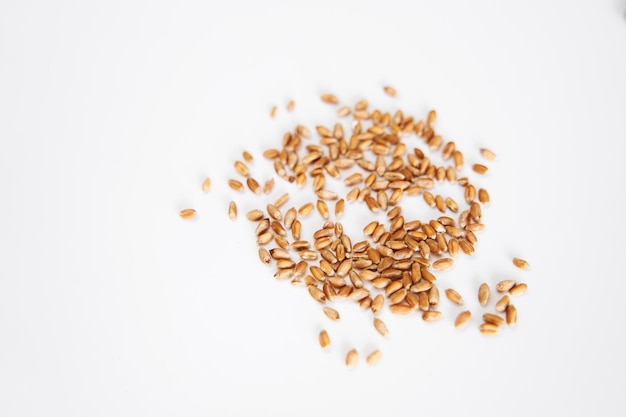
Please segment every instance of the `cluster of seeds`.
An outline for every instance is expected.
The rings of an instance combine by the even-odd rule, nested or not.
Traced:
[[[482,207],[491,201],[487,189],[475,187],[467,176],[460,176],[465,157],[453,141],[446,141],[435,130],[436,112],[430,111],[425,120],[418,120],[397,110],[394,114],[371,108],[365,99],[352,106],[339,106],[336,115],[341,119],[352,116],[349,134],[340,121],[329,127],[320,125],[314,128],[320,140],[313,144],[311,130],[301,124],[284,134],[281,147],[266,150],[262,156],[271,161],[277,177],[302,188],[311,186],[315,198],[299,207],[284,208],[290,196],[286,193],[274,201],[246,213],[246,217],[254,223],[259,258],[263,264],[274,264],[276,279],[289,279],[294,286],[304,286],[315,301],[324,304],[323,311],[330,320],[340,320],[340,312],[326,304],[340,298],[351,300],[376,315],[386,306],[393,314],[408,315],[419,312],[424,321],[440,320],[443,314],[437,310],[441,294],[434,273],[451,267],[459,254],[474,255],[478,239],[476,234],[484,230]],[[515,326],[517,319],[517,311],[510,298],[526,291],[526,284],[506,279],[496,285],[496,291],[504,294],[495,306],[495,313],[484,313],[480,331],[486,335],[496,335],[504,324]],[[386,212],[386,222],[372,221],[363,226],[363,238],[355,239],[346,233],[340,220],[348,204],[365,204],[371,212]],[[275,185],[273,177],[262,184],[252,177],[248,165],[254,158],[244,151],[243,160],[234,162],[234,169],[241,178],[228,180],[229,187],[238,193],[248,189],[255,195],[269,194]],[[428,219],[405,218],[402,203],[409,196],[418,196],[438,214]],[[308,239],[303,237],[301,220],[311,215],[315,209],[324,221]],[[436,184],[453,184],[463,188],[464,201],[458,202],[451,197],[434,193]],[[439,153],[444,163],[437,166],[418,145],[410,148],[405,140],[417,136],[431,153]],[[341,180],[349,190],[344,196],[328,188],[329,178]],[[485,283],[478,288],[478,302],[484,306],[490,297],[490,287]],[[454,304],[463,305],[463,298],[455,289],[447,288],[444,295]],[[471,311],[460,312],[454,323],[456,327],[463,327],[471,318]],[[358,361],[358,352],[353,348],[346,355],[346,365],[352,368]],[[384,322],[375,316],[374,327],[384,337],[389,333]],[[327,330],[319,333],[319,344],[326,349],[331,343]],[[334,94],[323,94],[321,100],[331,105],[339,105],[339,99]],[[480,153],[487,163],[496,159],[495,152],[481,148]],[[474,163],[472,170],[481,176],[488,172],[488,165]],[[377,350],[367,356],[367,363],[374,364],[381,358],[381,351]],[[237,205],[231,200],[227,213],[232,220],[237,219]],[[514,257],[513,264],[522,269],[529,269],[526,261]],[[183,219],[195,216],[193,208],[181,211]],[[397,90],[387,86],[383,90],[391,97],[397,96]],[[201,187],[207,192],[211,182],[207,178]],[[291,100],[286,107],[290,111],[296,106]],[[270,115],[277,114],[274,106]]]

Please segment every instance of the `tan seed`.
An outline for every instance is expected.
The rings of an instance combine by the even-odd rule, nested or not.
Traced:
[[[317,286],[313,285],[309,285],[308,288],[309,294],[310,294],[312,298],[321,303],[324,303],[326,300],[326,296],[323,291],[318,288]]]
[[[499,327],[489,323],[483,323],[479,328],[480,332],[485,335],[489,336],[493,336],[498,335],[500,330]]]
[[[229,187],[234,190],[237,191],[242,191],[243,189],[243,185],[240,181],[233,179],[229,179],[228,182]]]
[[[328,334],[326,330],[322,330],[319,335],[319,343],[322,348],[325,349],[330,345],[330,339]]]
[[[340,218],[343,213],[345,205],[345,201],[344,199],[340,199],[336,202],[335,207],[335,216]]]
[[[300,216],[304,217],[308,216],[311,212],[313,208],[313,204],[311,203],[306,203],[300,207],[298,211],[298,212],[300,215]]]
[[[446,296],[450,301],[451,301],[456,304],[461,305],[463,304],[463,299],[461,295],[456,291],[453,289],[447,289],[445,290]]]
[[[510,303],[510,299],[509,295],[505,295],[496,303],[495,308],[495,310],[499,312],[504,312],[509,304]]]
[[[261,188],[259,184],[254,178],[250,177],[249,176],[246,181],[248,188],[255,194],[261,194]]]
[[[371,307],[372,313],[376,314],[380,312],[384,304],[384,297],[382,294],[378,294],[372,301]]]
[[[500,326],[504,325],[505,321],[503,318],[495,314],[487,313],[486,313],[482,315],[484,322],[494,324],[492,325]]]
[[[274,219],[278,221],[282,220],[282,215],[280,211],[276,206],[272,204],[268,204],[267,207],[267,211],[270,216]]]
[[[481,175],[483,175],[487,173],[488,171],[488,167],[484,165],[480,164],[474,164],[472,167],[473,170],[477,173]]]
[[[496,154],[490,150],[486,148],[482,148],[481,150],[480,148],[480,152],[483,157],[484,158],[490,161],[493,161],[497,159]]]
[[[506,292],[508,291],[516,285],[516,281],[514,280],[505,280],[498,282],[496,285],[496,290],[499,292]]]
[[[429,311],[425,311],[422,315],[422,319],[425,321],[435,321],[441,319],[442,315],[441,311],[430,310]]]
[[[252,162],[254,158],[253,157],[248,151],[243,151],[242,154],[243,157],[246,162]]]
[[[407,315],[413,312],[413,308],[408,305],[398,304],[394,305],[391,305],[389,308],[390,312],[394,314],[401,315]]]
[[[367,356],[366,360],[368,365],[374,365],[379,362],[382,356],[382,354],[380,350],[376,350],[371,353],[371,354]]]
[[[322,200],[318,200],[316,205],[317,209],[320,214],[324,219],[328,220],[329,216],[329,210],[327,204]]]
[[[324,307],[323,310],[325,315],[330,319],[334,321],[341,319],[339,314],[335,309],[328,307]]]
[[[211,181],[209,177],[205,178],[202,184],[202,191],[204,192],[208,192],[210,188],[211,184]]]
[[[510,294],[514,296],[521,295],[525,293],[527,289],[527,284],[525,283],[521,283],[516,285],[509,290]]]
[[[467,310],[460,313],[458,315],[455,320],[455,328],[460,328],[462,327],[470,320],[471,316],[471,311]]]
[[[356,349],[352,349],[347,353],[345,363],[348,368],[353,368],[358,362],[358,353]]]
[[[478,197],[480,202],[484,204],[488,204],[490,202],[490,198],[489,194],[487,190],[483,188],[480,188],[478,192]]]
[[[331,104],[337,104],[338,102],[338,97],[333,94],[324,94],[322,95],[321,96],[321,100],[326,103]]]
[[[486,305],[489,299],[490,294],[490,290],[488,284],[484,283],[482,283],[479,288],[478,293],[478,300],[480,304],[482,306]]]
[[[249,176],[250,172],[249,173],[249,169],[246,164],[240,161],[235,161],[234,166],[236,171],[241,175],[245,177]]]
[[[275,201],[274,206],[278,208],[285,204],[289,199],[289,193],[286,193],[282,195]]]
[[[432,265],[433,270],[441,271],[445,270],[449,268],[453,265],[454,262],[452,258],[443,258],[436,260]]]
[[[271,192],[274,186],[274,179],[272,178],[273,179],[267,180],[264,184],[263,189],[263,193],[268,194]]]
[[[526,270],[530,268],[530,267],[529,263],[525,260],[518,258],[513,258],[513,264],[517,267],[521,269],[525,269]]]
[[[270,254],[265,248],[261,247],[260,247],[258,251],[259,257],[261,261],[265,264],[269,264],[271,260],[270,255]]]
[[[186,219],[191,219],[195,217],[196,215],[196,210],[194,209],[182,209],[179,214],[181,218]]]
[[[287,104],[286,108],[287,108],[288,111],[292,111],[295,107],[295,103],[294,100],[290,100]]]
[[[384,322],[378,318],[374,318],[373,323],[375,328],[381,335],[385,337],[389,335],[389,332]]]
[[[231,220],[235,220],[237,216],[237,207],[234,201],[231,201],[229,204],[228,213],[229,217]]]
[[[273,119],[276,115],[277,111],[277,107],[275,106],[274,106],[271,108],[270,115]]]
[[[384,92],[388,95],[392,97],[396,97],[397,96],[397,92],[393,87],[389,86],[385,86],[384,88]]]
[[[350,114],[351,112],[351,111],[350,107],[346,106],[342,106],[344,107],[339,108],[337,112],[337,116],[340,117],[344,117]]]
[[[517,310],[514,305],[510,304],[509,304],[506,309],[506,323],[507,323],[509,327],[513,327],[516,325],[517,321]]]
[[[254,209],[245,214],[247,218],[252,221],[257,221],[261,220],[264,216],[264,212],[263,211],[258,209]]]

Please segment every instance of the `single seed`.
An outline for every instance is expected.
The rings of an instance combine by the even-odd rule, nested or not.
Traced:
[[[274,179],[272,178],[273,179],[267,180],[264,184],[263,189],[263,193],[268,194],[271,192],[274,186]]]
[[[516,325],[517,321],[517,310],[514,305],[510,304],[509,304],[506,309],[506,323],[507,323],[509,327],[513,327]]]
[[[462,312],[456,317],[454,325],[455,325],[455,328],[460,328],[462,327],[470,320],[471,316],[471,311],[467,310]]]
[[[276,116],[277,108],[278,107],[274,106],[271,108],[270,115],[273,119]]]
[[[371,309],[374,315],[380,312],[383,306],[384,302],[384,296],[381,294],[379,294],[372,300]]]
[[[243,151],[242,154],[243,157],[246,162],[252,162],[254,158],[253,157],[248,151]]]
[[[499,327],[489,323],[483,323],[479,328],[480,332],[485,335],[490,336],[494,336],[499,334]]]
[[[504,312],[509,304],[510,300],[510,299],[509,295],[505,295],[496,303],[495,308],[495,310],[499,312]]]
[[[324,307],[323,310],[325,315],[330,319],[334,321],[341,319],[339,314],[335,309],[328,307]]]
[[[209,177],[205,178],[202,184],[202,191],[204,192],[208,192],[210,188],[211,184],[211,181]]]
[[[319,343],[322,348],[325,349],[330,345],[330,339],[328,334],[326,330],[322,330],[319,335]]]
[[[509,290],[509,293],[514,296],[521,295],[525,293],[527,289],[527,284],[525,283],[521,283],[514,286],[514,287]]]
[[[269,264],[271,260],[270,255],[270,254],[265,248],[261,247],[260,247],[258,251],[259,257],[261,261],[265,264]]]
[[[268,204],[267,207],[267,211],[270,216],[274,219],[278,221],[282,220],[282,215],[280,211],[276,206],[272,204]]]
[[[463,299],[461,295],[456,291],[453,289],[446,289],[445,292],[447,298],[451,301],[456,304],[461,305],[463,304]]]
[[[248,168],[246,164],[240,161],[235,161],[234,166],[236,171],[241,175],[245,177],[248,177],[250,173]]]
[[[496,290],[499,292],[506,292],[508,291],[516,285],[516,281],[514,280],[505,280],[498,282],[496,285]]]
[[[294,100],[290,100],[287,104],[286,108],[287,108],[288,111],[292,111],[295,107],[295,103]]]
[[[274,206],[278,208],[288,201],[289,197],[289,193],[286,193],[281,196],[275,201]]]
[[[452,258],[443,258],[436,260],[432,265],[433,270],[441,271],[445,270],[449,268],[453,265],[454,262]]]
[[[482,283],[479,288],[478,293],[478,300],[480,304],[482,306],[486,305],[489,299],[490,294],[490,290],[488,284],[484,283]]]
[[[324,303],[326,300],[326,296],[323,291],[318,288],[317,286],[313,285],[309,285],[308,288],[309,294],[310,294],[312,298],[321,303]]]
[[[486,189],[482,188],[480,188],[478,192],[478,197],[480,202],[484,204],[488,204],[490,202],[490,198],[489,194]]]
[[[394,314],[401,315],[407,315],[413,312],[413,308],[408,305],[398,304],[394,305],[391,305],[389,308],[390,312]]]
[[[322,95],[321,96],[321,100],[326,103],[331,104],[337,104],[338,102],[338,97],[333,94],[324,94]]]
[[[429,311],[425,311],[422,315],[422,319],[425,321],[435,321],[441,319],[442,315],[441,311],[430,310]]]
[[[385,337],[389,335],[389,332],[384,322],[378,318],[374,318],[373,323],[375,328],[381,335]]]
[[[483,175],[487,173],[488,171],[488,167],[484,165],[480,164],[474,164],[472,167],[473,170],[477,173],[481,175]]]
[[[480,154],[481,152],[482,157],[490,161],[493,161],[497,159],[496,154],[490,150],[485,148],[481,148],[483,149],[480,149]]]
[[[335,216],[340,218],[343,213],[345,205],[345,201],[344,199],[340,199],[336,202],[335,207]]]
[[[261,220],[264,216],[264,212],[263,211],[258,209],[254,209],[254,210],[249,211],[246,215],[247,218],[252,221],[257,221]]]
[[[248,188],[255,194],[261,194],[261,188],[259,184],[254,178],[250,177],[249,176],[246,181]]]
[[[300,216],[304,217],[308,216],[311,212],[313,208],[313,204],[311,203],[306,203],[300,207],[298,211],[298,212],[300,215]]]
[[[353,368],[358,362],[358,353],[356,349],[352,349],[347,353],[345,363],[348,368]]]
[[[328,220],[329,216],[329,210],[327,204],[322,200],[318,200],[316,205],[318,211],[322,217],[326,220]]]
[[[240,181],[233,179],[229,179],[228,182],[229,187],[234,190],[237,191],[242,191],[243,189],[243,185]]]
[[[368,365],[374,365],[377,363],[378,363],[382,356],[382,354],[380,350],[376,350],[371,353],[371,354],[367,356],[366,361]]]
[[[513,258],[513,264],[517,267],[521,269],[525,269],[526,270],[530,268],[530,267],[529,263],[525,260],[518,258]]]
[[[344,107],[339,108],[337,112],[337,116],[340,117],[344,117],[350,114],[351,112],[351,111],[350,107],[346,106],[342,106]]]
[[[503,318],[495,314],[490,313],[486,313],[482,315],[484,322],[494,324],[492,325],[500,326],[504,325],[505,321]]]
[[[231,220],[235,220],[237,216],[237,207],[234,201],[231,201],[229,204],[228,213],[229,217]]]
[[[392,97],[396,97],[397,96],[397,92],[393,87],[389,86],[385,86],[384,88],[384,92],[388,95]]]
[[[186,219],[191,219],[195,217],[196,215],[196,210],[194,209],[182,209],[179,214],[181,218]]]

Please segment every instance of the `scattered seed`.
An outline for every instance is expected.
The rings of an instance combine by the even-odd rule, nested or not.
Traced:
[[[237,207],[234,201],[231,201],[229,204],[228,213],[229,217],[231,220],[235,220],[237,216]]]
[[[259,257],[261,261],[265,264],[269,264],[271,260],[270,254],[265,248],[261,247],[260,247],[258,251]]]
[[[388,330],[384,322],[378,318],[374,318],[373,322],[374,324],[375,329],[383,336],[388,336],[389,334]]]
[[[453,289],[447,289],[445,290],[446,296],[450,301],[451,301],[456,304],[461,305],[463,304],[463,299],[461,295],[456,291]]]
[[[263,189],[263,193],[265,194],[269,194],[272,190],[274,186],[274,180],[273,178],[269,180],[267,180],[264,184]]]
[[[425,311],[422,315],[422,319],[425,321],[435,321],[441,319],[442,315],[443,314],[439,311],[429,310],[430,311]]]
[[[261,194],[261,188],[258,182],[253,178],[249,177],[246,181],[248,188],[255,194]]]
[[[236,171],[241,175],[245,177],[248,177],[250,173],[248,168],[246,164],[240,161],[235,161],[234,166]]]
[[[507,323],[509,327],[513,327],[516,325],[517,321],[517,310],[514,305],[510,304],[509,304],[506,309],[506,323]]]
[[[334,321],[338,320],[340,319],[340,315],[335,309],[328,307],[324,307],[323,310],[325,315],[330,319]]]
[[[480,149],[480,154],[481,152],[482,157],[490,161],[493,161],[497,159],[496,154],[490,150],[485,148],[481,148],[483,149]]]
[[[509,293],[514,296],[521,295],[525,293],[527,289],[527,284],[525,283],[521,283],[516,285],[509,290]]]
[[[489,299],[490,294],[490,290],[488,284],[484,283],[482,283],[479,288],[478,293],[478,300],[480,304],[482,306],[486,305]]]
[[[497,315],[489,313],[486,313],[482,315],[484,322],[489,323],[490,323],[497,326],[501,326],[505,324],[505,320],[501,317]]]
[[[366,360],[368,365],[374,365],[377,363],[378,363],[382,356],[382,354],[380,350],[376,350],[371,353],[371,354],[367,356]]]
[[[242,191],[243,189],[243,185],[240,181],[233,179],[229,179],[228,182],[229,187],[234,190],[237,191]]]
[[[287,108],[288,111],[292,111],[295,107],[295,103],[294,100],[290,100],[287,104],[286,108]]]
[[[490,202],[490,198],[489,194],[486,189],[482,188],[480,188],[478,192],[478,197],[480,202],[484,204],[488,204]]]
[[[268,204],[267,207],[267,211],[270,216],[275,220],[279,221],[282,219],[282,215],[280,211],[276,206],[272,204]]]
[[[506,292],[508,291],[516,285],[516,281],[514,280],[505,280],[498,282],[496,285],[496,290],[499,292]]]
[[[484,165],[480,164],[474,164],[472,167],[473,170],[477,173],[481,175],[483,175],[487,173],[488,171],[488,167]]]
[[[471,316],[471,311],[467,310],[460,313],[458,315],[455,320],[455,328],[460,328],[462,327],[470,320]]]
[[[453,265],[454,262],[452,258],[443,258],[436,260],[432,265],[433,270],[441,271],[445,270],[449,268]]]
[[[500,312],[504,312],[507,306],[509,305],[510,299],[509,295],[505,295],[496,303],[495,307],[496,311]]]
[[[338,104],[338,98],[333,94],[325,94],[321,95],[321,100],[326,103],[331,104]]]
[[[483,323],[479,328],[481,333],[488,336],[494,336],[499,334],[500,329],[499,327],[489,323]]]
[[[271,108],[270,115],[273,119],[276,115],[277,111],[277,107],[275,106],[274,106]]]
[[[396,97],[397,96],[397,92],[394,88],[389,86],[385,86],[384,89],[385,93],[390,96],[392,97]]]
[[[196,215],[196,210],[194,209],[184,209],[180,211],[180,217],[184,219],[191,219],[195,217]]]
[[[205,178],[202,184],[202,191],[204,192],[208,192],[210,188],[211,184],[211,181],[209,177]]]
[[[325,349],[330,345],[330,339],[328,334],[326,330],[322,330],[319,335],[319,343],[322,348]]]
[[[522,259],[518,258],[513,258],[513,264],[517,267],[521,269],[525,269],[526,270],[530,268],[530,266],[528,262]]]
[[[317,209],[320,214],[324,219],[328,220],[329,216],[329,210],[327,204],[322,200],[318,200],[317,203]]]
[[[347,354],[345,363],[348,368],[352,368],[357,365],[358,359],[358,353],[356,349],[351,349]]]

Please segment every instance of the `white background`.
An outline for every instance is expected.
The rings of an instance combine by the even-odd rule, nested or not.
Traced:
[[[13,416],[447,415],[524,416],[541,414],[623,416],[626,373],[623,181],[626,121],[626,2],[625,1],[319,1],[308,4],[285,1],[80,2],[4,1],[0,4],[0,362],[0,416]],[[252,172],[262,181],[273,172],[260,151],[280,144],[283,132],[300,122],[312,126],[334,120],[333,109],[319,102],[319,93],[332,91],[349,104],[363,97],[379,108],[397,109],[422,118],[431,107],[439,111],[438,128],[445,138],[453,138],[466,155],[466,167],[481,160],[477,150],[486,145],[499,154],[487,177],[473,179],[490,190],[492,200],[475,258],[460,257],[453,269],[439,274],[441,288],[452,286],[462,293],[475,317],[462,332],[452,328],[453,317],[459,310],[442,299],[443,321],[425,324],[419,317],[383,316],[392,334],[386,341],[372,330],[371,315],[348,303],[337,304],[344,320],[331,324],[304,290],[273,279],[271,269],[258,262],[251,224],[243,218],[231,223],[226,214],[227,202],[235,198],[243,213],[268,199],[236,194],[225,185],[235,174],[231,164],[246,148],[256,156]],[[478,284],[507,278],[528,282],[529,292],[517,300],[519,325],[490,340],[477,332],[481,310],[474,297]],[[279,181],[271,199],[288,190],[296,207],[310,197]],[[360,365],[349,371],[343,364],[345,352],[353,346],[361,352]],[[349,218],[357,237],[367,213],[348,206]],[[375,348],[381,348],[384,357],[376,367],[367,367],[362,357]],[[334,342],[327,352],[318,348],[317,333],[326,327]],[[529,259],[533,269],[521,272],[510,264],[512,255]],[[196,221],[181,221],[177,211],[190,206],[199,210]],[[386,83],[399,89],[395,101],[381,93]],[[199,190],[205,175],[214,181],[208,195]],[[297,109],[288,115],[283,106],[293,97]],[[275,120],[268,117],[272,105],[280,107]],[[304,228],[312,232],[314,217]]]

